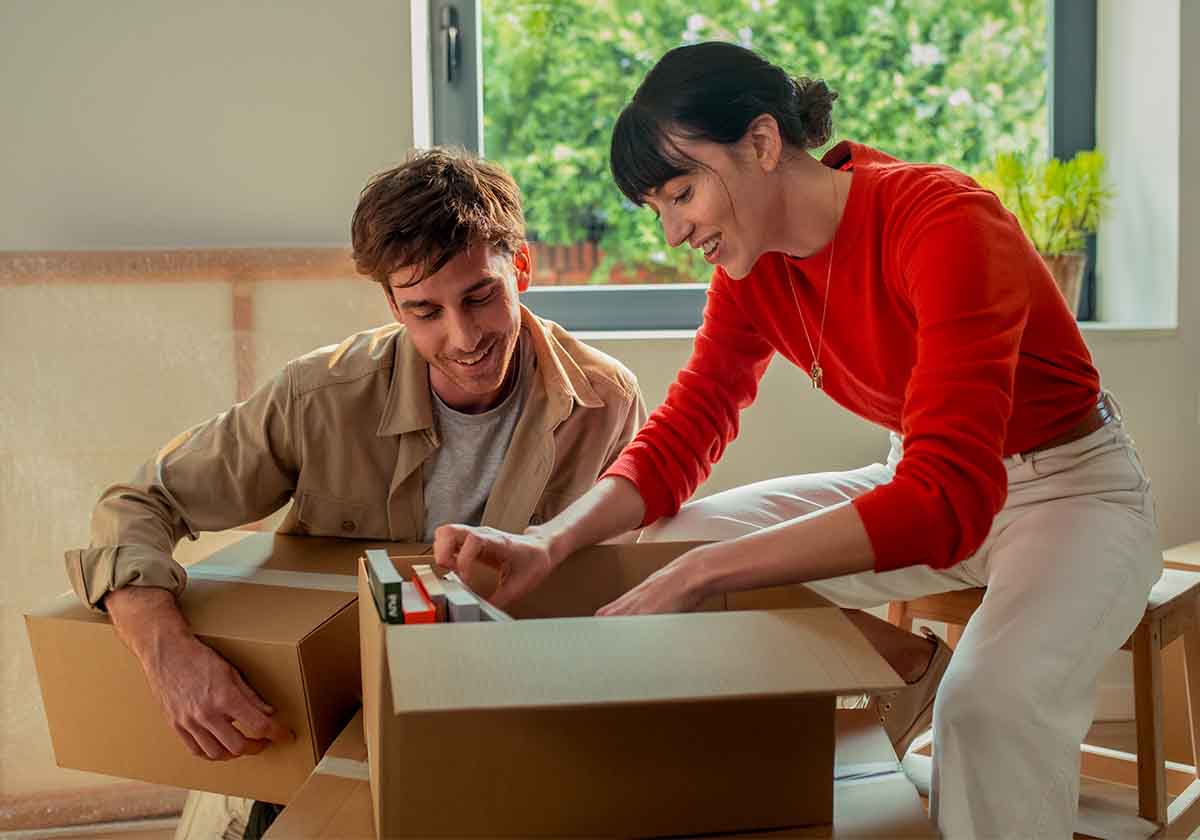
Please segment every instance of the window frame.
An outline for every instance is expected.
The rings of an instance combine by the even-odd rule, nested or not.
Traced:
[[[482,20],[479,0],[429,0],[430,68],[433,142],[437,145],[461,146],[476,154],[483,153]],[[521,295],[529,309],[572,330],[607,332],[650,330],[694,330],[700,324],[708,286],[707,282],[648,285],[533,287]],[[1095,146],[1097,0],[1048,0],[1048,117],[1051,155],[1062,159]],[[442,32],[443,8],[456,7],[463,27],[463,74],[457,84],[447,84],[444,75],[447,59],[446,35]],[[1078,319],[1091,320],[1095,313],[1095,270],[1096,244],[1094,235],[1088,242],[1089,258]]]

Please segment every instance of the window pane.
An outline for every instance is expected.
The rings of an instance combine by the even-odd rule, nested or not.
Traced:
[[[674,45],[705,40],[729,40],[751,47],[795,75],[820,76],[841,94],[834,110],[835,139],[852,138],[908,160],[946,163],[970,172],[980,169],[997,151],[1047,152],[1046,0],[693,0],[483,0],[485,154],[509,168],[523,189],[539,284],[706,282],[711,270],[692,248],[668,249],[652,213],[629,204],[614,186],[606,166],[612,123],[654,61]]]

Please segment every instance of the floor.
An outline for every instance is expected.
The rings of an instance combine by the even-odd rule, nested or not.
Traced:
[[[42,840],[42,838],[70,838],[70,840],[173,840],[177,818],[167,818],[119,823],[26,831],[0,832],[0,840]]]
[[[20,832],[0,832],[0,840],[40,840],[44,838],[71,838],[75,840],[172,840],[177,819],[171,818],[93,826]],[[1136,789],[1084,779],[1080,794],[1089,798],[1092,809],[1111,810],[1114,815],[1131,815],[1136,813]],[[1132,723],[1103,723],[1093,726],[1087,742],[1126,752],[1135,752],[1136,735]],[[1101,835],[1075,834],[1076,839],[1089,840]],[[1200,840],[1200,831],[1196,831],[1189,840]]]

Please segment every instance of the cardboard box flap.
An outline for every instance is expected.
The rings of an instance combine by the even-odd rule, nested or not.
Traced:
[[[363,712],[361,707],[346,725],[331,745],[325,756],[346,761],[365,762],[367,758],[367,749],[363,729]],[[320,768],[315,772],[322,772]]]
[[[387,656],[395,713],[587,706],[833,694],[897,688],[903,684],[837,608],[599,618],[542,619],[499,623],[387,627]]]
[[[687,551],[705,543],[695,541],[627,544],[600,544],[577,551],[561,564],[532,592],[507,609],[516,618],[555,618],[593,615],[598,609],[638,585],[651,574]],[[487,570],[478,568],[478,578],[469,581],[474,589],[486,597],[493,590],[495,581],[487,579]]]
[[[392,556],[420,555],[429,552],[429,545],[421,543],[391,543],[384,541],[343,539],[264,533],[255,533],[205,557],[202,561],[188,566],[189,573],[195,569],[217,566],[248,571],[255,569],[274,571],[298,571],[321,574],[338,574],[356,576],[357,558],[370,548],[383,548]]]
[[[180,607],[193,631],[202,638],[221,639],[251,639],[266,643],[294,644],[305,638],[314,629],[356,600],[357,594],[310,590],[295,590],[285,587],[241,585],[233,581],[221,582],[199,580],[190,583],[180,599]],[[73,593],[65,593],[43,606],[28,611],[29,619],[36,622],[49,620],[108,625],[111,619],[105,614],[96,612],[81,604]]]
[[[253,534],[187,567],[189,580],[179,604],[195,633],[212,638],[251,638],[266,642],[294,643],[357,599],[357,560],[367,548],[384,547],[391,554],[418,553],[427,549],[425,545],[267,534]]]

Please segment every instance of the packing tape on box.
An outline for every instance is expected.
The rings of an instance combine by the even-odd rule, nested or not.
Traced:
[[[357,760],[335,757],[327,755],[320,760],[313,772],[354,780],[369,781],[369,770],[367,762]]]
[[[353,575],[269,569],[256,566],[244,566],[205,564],[185,569],[190,580],[229,581],[294,588],[317,589],[353,593],[358,591],[357,576]]]
[[[834,780],[837,785],[853,785],[880,782],[898,777],[905,777],[902,767],[898,761],[887,761],[852,763],[835,765]]]

